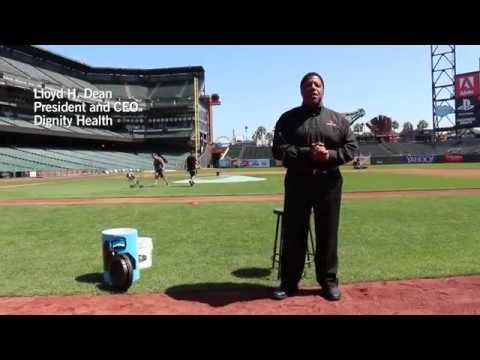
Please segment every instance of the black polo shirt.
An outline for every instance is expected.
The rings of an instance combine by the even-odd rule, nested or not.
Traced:
[[[275,127],[272,152],[275,159],[282,161],[284,166],[293,172],[310,173],[313,169],[324,170],[331,170],[353,159],[358,148],[357,141],[348,121],[339,113],[325,107],[311,108],[303,105],[294,108],[282,114]],[[311,144],[323,142],[329,153],[329,159],[323,163],[314,162],[311,158]]]

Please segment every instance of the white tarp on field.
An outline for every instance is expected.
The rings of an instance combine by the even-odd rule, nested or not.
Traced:
[[[247,176],[233,175],[231,176],[214,176],[198,177],[194,179],[195,184],[220,183],[238,183],[243,182],[260,181],[264,181],[267,179],[265,178]],[[179,184],[189,184],[189,179],[181,180],[173,182]]]

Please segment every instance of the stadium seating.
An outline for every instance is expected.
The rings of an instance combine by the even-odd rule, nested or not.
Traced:
[[[128,99],[129,97],[125,84],[97,84],[97,88],[100,90],[105,91],[112,91],[112,94],[114,99],[118,98],[123,99]]]
[[[434,150],[432,146],[433,145],[421,143],[395,143],[384,143],[383,145],[390,150],[393,154],[397,155],[414,154],[420,154],[418,155],[427,154],[433,154]]]
[[[239,144],[237,144],[229,146],[229,148],[228,152],[226,156],[231,157],[229,158],[235,159],[240,158],[240,155],[243,148],[243,145]]]
[[[145,86],[135,85],[128,85],[127,88],[128,94],[129,92],[129,97],[132,97],[138,99],[144,99],[148,97],[148,94],[150,90],[149,88]]]
[[[17,164],[11,162],[10,159],[3,157],[0,154],[0,172],[9,172],[24,171],[28,171],[32,168],[28,166],[24,166]]]
[[[255,146],[246,146],[243,153],[242,158],[245,159],[272,159],[272,151],[270,147],[262,146],[257,147]]]
[[[84,150],[72,149],[64,149],[29,147],[0,147],[0,159],[2,171],[31,170],[79,169],[103,171],[114,170],[120,171],[143,170],[148,170],[152,168],[152,161],[150,153],[144,153],[137,155],[125,152]],[[175,168],[180,169],[184,162],[185,155],[177,155],[169,156],[164,156],[170,161],[166,168]]]
[[[68,157],[63,158],[55,154],[43,149],[37,148],[19,147],[14,148],[20,152],[17,153],[24,158],[44,163],[46,160],[50,164],[52,164],[62,168],[73,169],[95,169],[95,167],[79,162],[74,161],[72,158]]]
[[[80,150],[76,150],[75,153],[79,155],[84,156],[88,159],[97,162],[104,164],[112,164],[113,168],[124,168],[128,169],[131,168],[146,169],[151,168],[151,161],[147,162],[141,158],[135,157],[135,154],[123,153],[126,155],[121,155],[120,156],[118,152],[106,151]]]
[[[26,74],[18,69],[9,62],[9,59],[3,58],[5,57],[0,57],[0,72],[22,77],[28,77],[27,74]]]
[[[1,147],[0,150],[0,161],[11,164],[11,165],[16,167],[20,166],[21,168],[28,169],[32,171],[44,170],[51,169],[68,169],[68,167],[64,166],[53,160],[45,158],[39,158],[35,156],[21,151],[13,148]],[[14,168],[9,170],[15,170]]]
[[[163,84],[157,83],[157,86],[153,87],[150,91],[148,95],[148,99],[163,99],[184,98],[193,97],[192,87],[188,86],[188,82],[184,81],[186,82],[176,84],[176,83],[169,84],[168,82]]]
[[[8,118],[0,117],[0,125],[5,126],[5,125],[8,126],[15,126],[15,125],[8,121]]]
[[[20,119],[6,118],[2,118],[3,122],[7,122],[15,126],[29,128],[38,129],[38,126],[37,126],[30,122],[25,120]]]
[[[40,71],[44,73],[49,77],[55,82],[60,84],[62,87],[66,88],[77,89],[81,89],[81,87],[66,76],[62,74],[45,69],[38,68]]]
[[[359,144],[359,150],[360,154],[368,156],[368,155],[373,156],[392,156],[392,154],[389,150],[384,147],[379,146],[379,144]]]
[[[74,83],[78,85],[76,86],[79,87],[83,89],[87,88],[97,91],[99,90],[96,86],[88,82],[81,79],[70,76],[65,75],[66,79],[67,78]]]
[[[35,79],[40,80],[47,82],[53,82],[53,79],[35,67],[29,64],[18,61],[17,60],[0,57],[0,65],[2,62],[2,60],[10,65],[20,72],[24,76]],[[59,83],[55,81],[56,84],[60,85]]]

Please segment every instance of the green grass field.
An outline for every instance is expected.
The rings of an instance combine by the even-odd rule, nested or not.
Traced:
[[[275,219],[272,209],[283,205],[279,202],[249,203],[202,203],[196,206],[179,204],[163,205],[87,205],[3,207],[0,225],[0,240],[3,276],[0,280],[0,296],[53,294],[102,293],[106,291],[100,286],[102,267],[101,230],[115,227],[135,227],[141,236],[151,236],[154,242],[153,267],[141,271],[141,279],[130,288],[131,293],[164,291],[176,286],[201,284],[206,287],[221,283],[247,283],[273,286],[277,284],[276,273],[270,273]],[[476,220],[480,209],[480,196],[455,197],[343,200],[340,234],[340,278],[343,283],[348,282],[480,273],[480,234]],[[259,175],[268,181],[236,184],[198,184],[194,187],[167,187],[163,185],[139,190],[130,189],[123,178],[106,177],[57,180],[35,185],[9,187],[12,183],[0,183],[0,199],[111,196],[158,196],[173,195],[282,193],[283,175]],[[377,173],[367,172],[344,172],[345,191],[363,191],[370,190],[475,187],[480,185],[477,179]],[[314,270],[307,268],[304,284],[315,285]]]
[[[281,194],[283,190],[283,175],[268,175],[261,174],[261,170],[256,171],[260,173],[257,177],[265,178],[266,181],[224,184],[201,184],[191,187],[186,184],[173,184],[177,180],[182,180],[186,178],[184,173],[169,174],[171,185],[167,187],[162,181],[155,187],[152,174],[145,174],[140,177],[144,188],[130,188],[126,179],[122,176],[105,176],[68,179],[57,179],[41,183],[21,184],[16,186],[12,183],[0,184],[0,199],[57,198],[96,197],[141,196],[147,197],[156,196],[224,195],[235,194]],[[460,177],[451,177],[387,173],[363,171],[344,171],[344,191],[370,191],[410,189],[432,189],[475,188],[480,187],[480,179]],[[212,171],[201,172],[200,176],[211,176]],[[236,173],[239,171],[222,171],[222,174]],[[384,167],[375,167],[381,169]]]

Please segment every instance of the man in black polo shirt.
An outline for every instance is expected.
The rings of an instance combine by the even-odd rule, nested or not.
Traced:
[[[273,294],[275,299],[283,299],[294,294],[297,290],[304,269],[307,241],[307,234],[312,208],[314,212],[316,240],[315,261],[316,278],[322,289],[324,297],[329,300],[339,300],[341,296],[337,275],[338,260],[337,256],[339,219],[342,188],[342,175],[337,167],[352,160],[358,148],[357,142],[348,122],[342,115],[323,106],[324,84],[322,77],[316,73],[308,73],[302,78],[300,86],[303,102],[301,106],[292,109],[282,114],[275,127],[273,146],[273,158],[282,161],[287,170],[285,181],[284,217],[284,245],[280,268],[281,283],[279,288]]]

